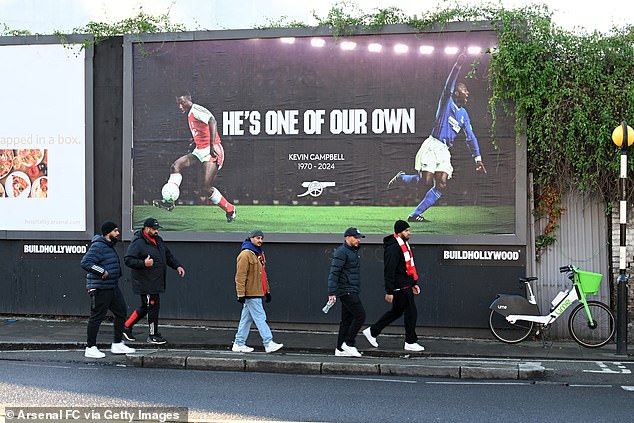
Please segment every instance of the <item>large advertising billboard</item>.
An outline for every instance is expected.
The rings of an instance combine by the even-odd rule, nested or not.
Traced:
[[[130,141],[131,146],[129,182],[131,186],[129,210],[131,228],[139,228],[146,217],[157,217],[165,233],[187,234],[185,239],[216,239],[217,234],[241,234],[256,227],[285,240],[296,234],[316,235],[336,234],[338,240],[345,227],[354,226],[369,234],[389,234],[396,219],[409,220],[415,240],[443,239],[452,242],[507,238],[522,239],[518,201],[526,187],[518,183],[518,153],[511,119],[501,115],[496,124],[496,137],[492,141],[488,86],[489,53],[497,41],[493,31],[422,33],[381,33],[338,38],[330,36],[226,37],[221,38],[205,38],[135,42],[128,42]]]
[[[46,232],[57,238],[87,233],[88,221],[87,202],[92,200],[90,183],[93,179],[87,175],[86,104],[87,68],[85,52],[77,45],[52,44],[34,40],[33,44],[0,45],[0,80],[4,100],[0,106],[1,125],[0,138],[0,231],[6,231],[7,236],[47,238]]]

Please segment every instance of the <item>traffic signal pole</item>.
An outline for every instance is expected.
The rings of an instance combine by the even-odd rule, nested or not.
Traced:
[[[621,144],[620,177],[619,183],[620,203],[619,219],[620,227],[620,247],[619,274],[617,278],[617,306],[616,333],[617,355],[627,355],[628,297],[628,277],[626,272],[627,258],[626,238],[627,220],[627,203],[626,199],[627,179],[627,162],[628,136],[629,128],[624,120],[622,126],[623,135]]]

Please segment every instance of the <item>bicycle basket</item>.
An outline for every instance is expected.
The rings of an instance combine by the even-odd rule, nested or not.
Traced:
[[[575,276],[578,280],[578,284],[583,292],[586,294],[595,294],[598,292],[601,281],[604,275],[596,273],[580,270],[576,270]]]

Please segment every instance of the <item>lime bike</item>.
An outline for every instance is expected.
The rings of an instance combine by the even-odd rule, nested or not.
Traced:
[[[548,314],[542,315],[536,302],[530,282],[539,279],[535,277],[520,278],[520,283],[525,285],[526,297],[521,295],[499,294],[490,306],[489,327],[494,336],[500,341],[511,344],[518,343],[526,339],[537,326],[537,333],[541,333],[563,314],[575,302],[579,303],[572,311],[569,317],[568,324],[569,331],[573,339],[582,346],[590,348],[600,347],[608,343],[613,338],[615,330],[615,319],[609,307],[600,301],[587,301],[585,296],[594,294],[598,292],[603,275],[582,270],[572,265],[560,267],[560,273],[566,273],[572,285],[568,290],[559,292],[551,302],[552,306]]]

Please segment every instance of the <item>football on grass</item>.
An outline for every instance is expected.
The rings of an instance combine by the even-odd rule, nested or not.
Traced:
[[[169,182],[163,186],[161,191],[163,200],[169,202],[173,202],[177,200],[179,196],[180,193],[179,188],[176,184]]]

